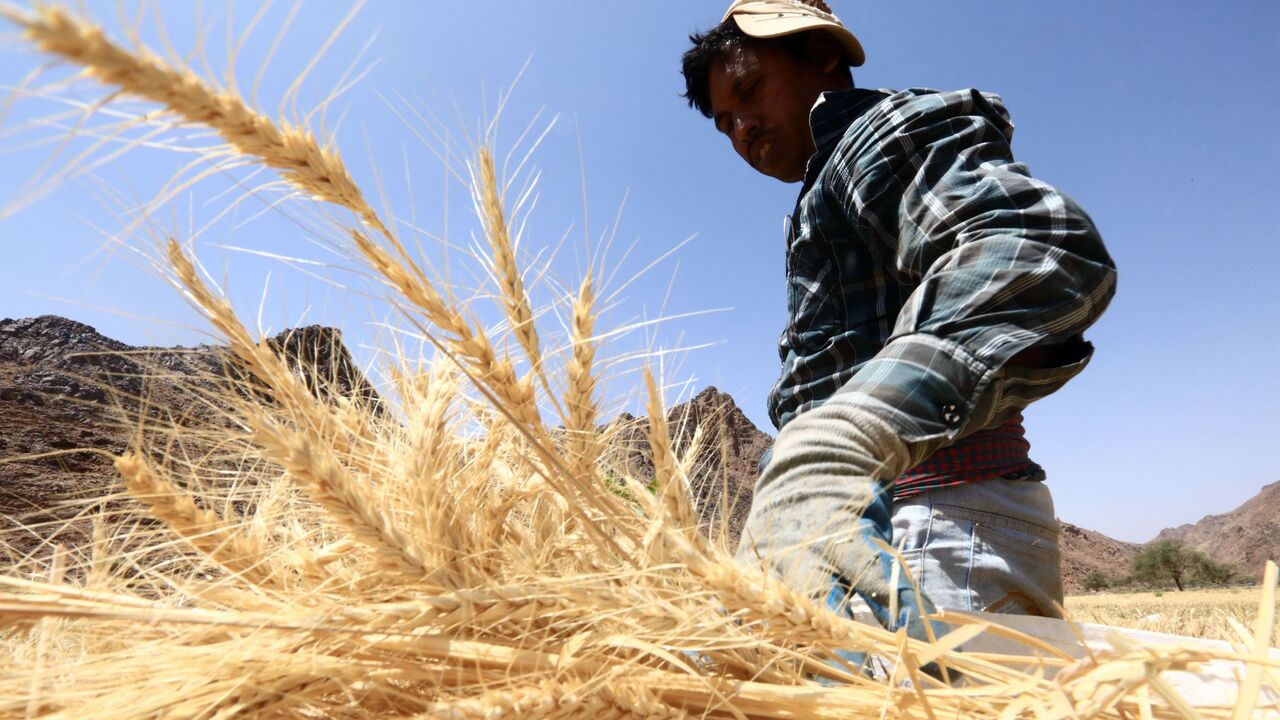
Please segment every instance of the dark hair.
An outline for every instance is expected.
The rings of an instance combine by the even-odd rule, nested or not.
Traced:
[[[820,31],[802,32],[775,38],[761,39],[746,35],[731,17],[708,32],[690,34],[689,39],[693,46],[682,55],[682,70],[686,84],[686,91],[683,95],[690,107],[697,109],[706,118],[712,118],[709,83],[710,69],[714,62],[732,48],[755,46],[769,46],[777,48],[798,59],[807,60],[810,56],[812,40]],[[842,68],[852,86],[852,75],[847,66]]]

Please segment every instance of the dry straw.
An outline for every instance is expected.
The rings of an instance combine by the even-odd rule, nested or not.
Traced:
[[[203,399],[224,415],[212,430],[139,420],[139,442],[116,462],[126,490],[163,534],[110,516],[114,536],[99,534],[85,568],[16,566],[0,578],[0,717],[348,717],[352,718],[643,717],[770,718],[831,717],[1243,717],[1258,711],[1280,684],[1266,652],[1273,616],[1261,612],[1254,641],[1233,649],[1125,644],[1077,660],[1032,637],[978,622],[957,621],[954,631],[930,644],[848,620],[753,569],[737,565],[723,547],[699,534],[687,490],[701,435],[680,454],[671,441],[658,384],[648,377],[648,443],[656,478],[636,477],[613,457],[598,426],[596,289],[589,274],[568,301],[572,318],[564,356],[547,352],[519,266],[492,154],[477,150],[476,191],[503,313],[530,370],[522,375],[502,345],[431,280],[366,198],[334,148],[304,128],[280,123],[250,108],[243,99],[141,48],[117,45],[91,22],[44,4],[31,11],[2,10],[38,50],[72,62],[110,91],[151,101],[185,123],[208,126],[237,154],[273,169],[305,196],[346,209],[358,221],[343,234],[398,308],[437,345],[437,360],[424,364],[396,349],[386,410],[308,384],[245,327],[230,304],[207,286],[184,245],[170,240],[165,249],[173,283],[220,333],[249,378],[247,388],[217,386]],[[1216,659],[1240,661],[1245,669],[1237,706],[1192,706],[1165,676]],[[874,680],[839,662],[836,649],[873,653],[886,659],[891,676]],[[1021,647],[1022,655],[959,650],[986,632]],[[964,678],[950,687],[918,671],[940,661]],[[562,429],[548,428],[539,409],[561,407]],[[1270,570],[1263,605],[1273,608],[1275,572]],[[555,366],[563,367],[563,394],[552,396]]]

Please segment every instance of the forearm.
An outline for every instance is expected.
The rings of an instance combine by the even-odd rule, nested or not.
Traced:
[[[880,572],[866,572],[876,560],[875,549],[867,544],[866,523],[882,534],[889,525],[892,508],[883,487],[895,477],[921,459],[891,425],[859,404],[840,402],[840,392],[827,403],[799,416],[781,431],[773,448],[773,456],[757,484],[752,510],[739,551],[740,560],[753,564],[761,562],[795,588],[818,595],[830,591],[831,576],[880,578]],[[883,593],[887,586],[882,582],[867,590]]]

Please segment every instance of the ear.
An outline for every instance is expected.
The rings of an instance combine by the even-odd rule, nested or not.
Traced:
[[[807,49],[810,60],[824,75],[833,73],[843,65],[843,53],[838,41],[822,31],[810,32],[810,36]]]

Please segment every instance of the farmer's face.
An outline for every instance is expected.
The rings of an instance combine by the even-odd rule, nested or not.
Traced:
[[[758,45],[730,48],[713,63],[709,75],[710,98],[714,121],[718,130],[728,136],[736,152],[757,171],[785,182],[797,182],[803,179],[807,162],[816,150],[809,124],[809,113],[821,92],[832,89],[830,76],[817,67],[774,47]]]

